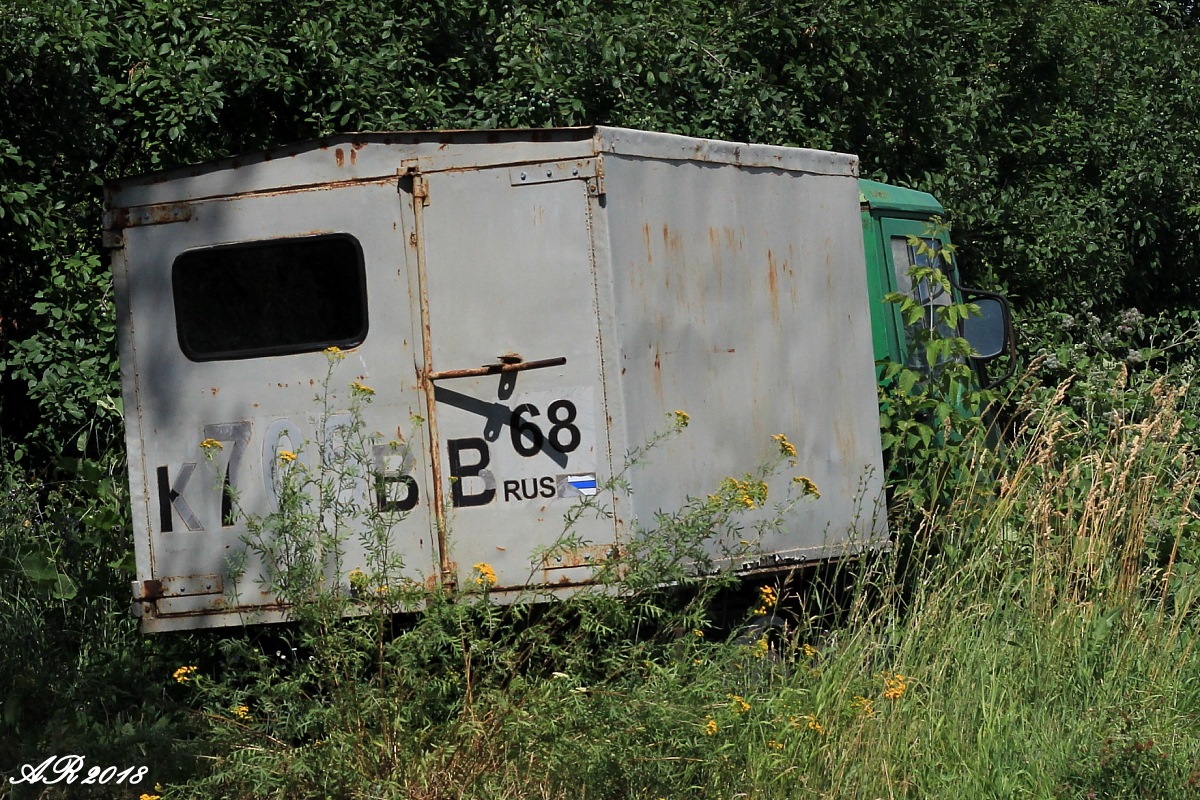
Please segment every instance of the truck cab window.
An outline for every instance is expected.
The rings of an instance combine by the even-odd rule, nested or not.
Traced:
[[[178,340],[184,354],[193,361],[222,360],[318,351],[330,346],[353,347],[364,342],[368,327],[365,273],[361,245],[349,235],[327,235],[280,239],[191,250],[178,255],[173,265],[172,282]]]
[[[942,259],[933,257],[927,253],[918,252],[918,246],[909,243],[907,237],[895,236],[890,240],[898,290],[926,305],[944,306],[950,304],[950,298],[940,285],[932,285],[926,280],[914,285],[909,275],[910,269],[915,266],[935,266],[945,271],[946,265]],[[935,239],[923,238],[923,243],[936,253],[941,249],[941,242]]]
[[[923,252],[905,236],[893,236],[890,240],[897,290],[911,297],[926,307],[926,312],[921,322],[911,328],[931,329],[937,322],[936,308],[951,305],[951,296],[941,285],[925,280],[914,283],[909,273],[913,267],[936,267],[945,271],[948,265],[936,254],[940,251],[942,243],[933,237],[920,239],[931,252]],[[938,325],[941,335],[949,337],[959,334],[944,325]],[[924,364],[912,364],[909,366],[928,366]]]

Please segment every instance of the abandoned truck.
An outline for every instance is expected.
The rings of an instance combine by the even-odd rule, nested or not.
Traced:
[[[597,564],[637,526],[773,458],[783,433],[796,450],[797,470],[819,487],[820,495],[790,507],[782,525],[768,530],[744,570],[761,574],[876,546],[887,540],[874,359],[902,353],[904,326],[880,297],[906,285],[908,267],[920,258],[908,235],[925,236],[923,221],[941,209],[929,195],[858,180],[855,156],[806,149],[742,144],[606,127],[518,131],[431,132],[347,135],[108,184],[105,232],[115,282],[137,569],[132,608],[147,633],[287,619],[288,607],[265,586],[263,558],[247,553],[247,517],[276,508],[281,457],[322,458],[316,443],[348,422],[352,381],[374,393],[361,410],[376,469],[392,493],[362,495],[406,512],[390,530],[389,546],[413,582],[454,587],[473,584],[473,565],[484,561],[495,574],[490,597],[504,603],[532,588],[548,596],[593,582]],[[661,443],[605,501],[611,515],[581,515],[571,533],[587,545],[551,557],[543,553],[563,535],[563,514],[623,469],[626,455],[666,428],[678,409],[691,416],[688,430]],[[982,364],[1008,346],[1007,310],[1000,299],[983,298],[984,314],[969,332]],[[367,557],[351,536],[331,580],[349,587],[346,573]],[[330,367],[329,348],[338,348],[327,409],[315,404]],[[768,479],[770,497],[785,496],[790,473]],[[747,511],[746,525],[774,512],[769,506]]]

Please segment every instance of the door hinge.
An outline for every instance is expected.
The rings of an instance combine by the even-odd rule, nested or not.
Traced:
[[[409,160],[402,163],[401,175],[411,181],[410,190],[414,198],[421,200],[421,206],[429,206],[430,198],[428,181],[420,170],[419,162],[415,160]],[[399,190],[403,191],[402,184]]]

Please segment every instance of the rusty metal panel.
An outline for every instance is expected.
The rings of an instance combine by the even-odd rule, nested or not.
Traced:
[[[234,475],[239,503],[262,514],[271,509],[273,468],[280,450],[307,450],[322,431],[344,423],[350,379],[374,388],[367,428],[409,455],[380,466],[410,478],[416,506],[393,534],[411,581],[469,585],[474,564],[486,561],[497,574],[496,599],[511,600],[525,587],[567,592],[592,580],[595,565],[621,546],[630,526],[714,489],[725,476],[740,476],[778,452],[771,435],[785,433],[798,449],[796,470],[819,485],[821,499],[799,505],[744,568],[758,570],[831,555],[885,536],[877,413],[854,156],[712,141],[618,129],[353,135],[110,184],[106,240],[112,243],[138,567],[134,606],[146,631],[285,619],[287,611],[261,587],[255,562],[240,577],[230,570],[247,530],[227,515],[222,477]],[[337,367],[333,403],[323,411],[313,403],[329,363],[321,352],[189,360],[177,340],[171,265],[181,253],[227,245],[330,235],[354,237],[364,262],[369,325],[365,338]],[[693,424],[630,475],[634,494],[611,497],[612,518],[584,518],[574,531],[587,545],[545,554],[563,533],[563,513],[603,485],[629,452],[663,429],[675,409],[688,411]],[[223,443],[210,464],[199,444],[205,438]],[[790,472],[770,484],[772,501],[786,493]],[[343,566],[353,568],[361,554],[349,548]]]
[[[795,171],[740,165],[728,145],[724,164],[712,156],[721,146],[710,146],[699,160],[663,160],[637,155],[636,139],[650,152],[679,149],[679,137],[624,134],[623,153],[606,156],[608,264],[613,297],[601,327],[611,331],[609,381],[622,403],[612,433],[628,447],[648,440],[677,408],[692,415],[689,430],[664,445],[633,475],[632,518],[650,520],[656,510],[679,508],[687,498],[715,490],[722,478],[740,476],[779,454],[772,435],[785,434],[797,449],[797,466],[770,482],[770,500],[783,499],[792,475],[801,474],[818,484],[820,500],[798,504],[781,529],[767,536],[756,559],[771,564],[835,555],[886,538],[886,516],[881,512],[882,470],[868,303],[852,156],[792,154]],[[771,513],[750,512],[748,522]]]
[[[188,202],[201,199],[239,196],[260,192],[302,191],[394,176],[403,159],[421,159],[426,170],[461,169],[586,158],[593,154],[593,128],[480,132],[467,131],[347,134],[164,172],[112,181],[106,187],[109,207],[117,209]]]
[[[597,166],[595,159],[581,162],[544,162],[518,167],[423,172],[428,194],[421,245],[427,262],[430,352],[435,379],[436,417],[443,478],[450,487],[445,499],[450,551],[460,565],[457,583],[471,583],[473,564],[486,561],[496,573],[495,597],[551,580],[554,585],[588,582],[592,571],[582,564],[576,570],[539,573],[531,556],[537,549],[552,547],[564,534],[563,515],[611,471],[600,359],[590,217]],[[607,547],[617,542],[613,520],[582,518],[571,533]]]
[[[231,564],[245,551],[246,520],[228,520],[226,497],[235,493],[240,508],[261,515],[271,511],[278,453],[287,449],[313,466],[318,439],[347,423],[352,380],[376,390],[375,401],[367,406],[366,425],[384,443],[412,438],[412,416],[423,414],[414,373],[412,295],[396,178],[299,194],[260,195],[196,202],[186,221],[125,229],[113,262],[120,302],[120,338],[139,583],[156,582],[159,596],[137,600],[145,631],[239,623],[252,618],[281,619],[276,600],[260,586],[261,565],[251,559],[239,581],[230,580]],[[280,356],[196,362],[185,357],[177,337],[170,268],[179,254],[229,243],[255,243],[334,233],[355,238],[367,264],[367,295],[372,318],[367,339],[334,367],[328,408],[317,403],[330,362],[322,351]],[[427,506],[419,504],[395,532],[395,545],[413,581],[423,581],[436,561]],[[427,461],[418,437],[412,441],[410,464],[389,466],[421,473]],[[342,563],[347,571],[361,565],[366,557],[352,536]],[[209,460],[200,443],[207,438],[220,442]],[[212,591],[212,577],[225,581],[219,591]],[[389,451],[380,460],[398,458]]]

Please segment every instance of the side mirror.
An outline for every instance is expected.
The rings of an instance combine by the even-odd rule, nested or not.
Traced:
[[[1016,349],[1010,311],[1006,297],[1000,294],[966,287],[958,287],[964,302],[976,304],[980,311],[980,316],[970,315],[962,322],[962,334],[975,352],[971,357],[971,361],[979,375],[981,388],[990,389],[1005,381],[1014,373],[1016,366]],[[1003,355],[1009,355],[1008,370],[993,380],[988,380],[987,363]]]
[[[1006,352],[1006,310],[1000,301],[991,297],[980,297],[973,301],[981,312],[980,316],[969,315],[963,322],[963,335],[977,355],[971,356],[976,359],[985,361],[993,359]]]

